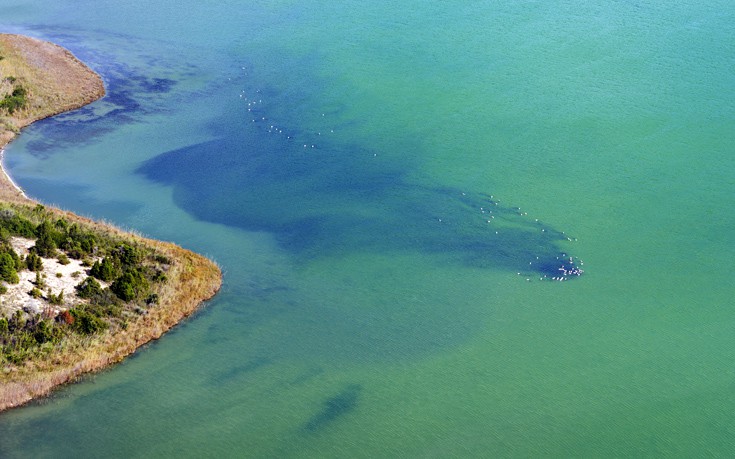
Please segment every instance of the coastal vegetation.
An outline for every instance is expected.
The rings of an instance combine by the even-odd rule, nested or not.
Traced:
[[[165,273],[170,269],[170,260],[148,247],[137,244],[132,245],[123,238],[109,233],[96,232],[62,218],[57,218],[40,204],[34,208],[15,205],[0,209],[0,278],[7,294],[9,284],[19,284],[18,270],[35,271],[35,285],[28,296],[45,299],[49,306],[62,306],[58,308],[45,307],[42,311],[35,311],[30,307],[18,308],[8,317],[0,317],[0,364],[6,370],[34,358],[43,357],[65,341],[74,340],[103,331],[127,328],[128,321],[146,312],[149,307],[155,306],[160,288],[167,280]],[[43,259],[63,257],[75,259],[88,263],[95,259],[85,278],[74,286],[75,294],[65,295],[65,291],[43,293]],[[26,256],[18,255],[10,241],[14,238],[34,238],[35,242]],[[103,286],[97,279],[110,285]]]
[[[25,87],[17,83],[16,77],[8,76],[0,84],[0,89],[4,86],[10,86],[10,88],[5,90],[5,94],[0,93],[1,98],[0,101],[0,111],[10,115],[27,106],[27,98],[28,92]]]
[[[208,259],[170,243],[147,239],[104,223],[95,222],[61,210],[36,204],[0,203],[0,274],[7,277],[0,281],[0,338],[0,411],[45,394],[54,387],[73,380],[81,374],[103,368],[121,360],[142,345],[157,338],[197,309],[201,302],[212,297],[221,285],[220,267]],[[25,256],[12,248],[21,245],[29,247]],[[67,281],[66,288],[50,287],[60,280]],[[56,277],[61,266],[67,267],[62,280]],[[70,260],[66,266],[58,261],[64,256]]]
[[[118,362],[144,344],[158,338],[217,292],[221,284],[221,272],[217,265],[208,259],[170,243],[149,239],[54,208],[45,206],[27,198],[4,173],[0,173],[0,411],[20,405],[80,376]],[[66,50],[48,42],[16,35],[0,34],[0,151],[22,128],[34,121],[85,105],[103,96],[105,92],[101,78]]]
[[[66,50],[54,44],[29,37],[0,33],[0,113],[0,147],[8,142],[24,127],[35,121],[83,106],[105,95],[104,85],[100,77]]]

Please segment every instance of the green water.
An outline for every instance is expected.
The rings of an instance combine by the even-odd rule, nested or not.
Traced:
[[[49,399],[0,415],[0,457],[100,457],[217,456],[260,457],[731,456],[735,453],[733,313],[735,146],[735,8],[728,2],[633,3],[531,2],[262,2],[34,2],[13,0],[0,7],[0,28],[53,40],[68,47],[102,74],[111,95],[86,110],[34,125],[7,149],[5,166],[30,195],[92,217],[103,218],[211,256],[224,267],[224,290],[194,317],[115,368],[58,391]],[[567,282],[538,281],[544,273],[521,265],[561,250],[583,260],[585,275]],[[497,220],[486,227],[479,208],[486,194],[498,200]]]

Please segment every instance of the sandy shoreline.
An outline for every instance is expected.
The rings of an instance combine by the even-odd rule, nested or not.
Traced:
[[[160,304],[130,324],[124,331],[104,332],[82,343],[74,343],[54,350],[46,358],[16,367],[0,367],[0,411],[22,405],[36,398],[46,395],[57,386],[72,382],[82,374],[99,370],[118,362],[145,344],[158,338],[197,309],[202,302],[212,298],[221,287],[221,271],[215,262],[171,243],[143,238],[62,210],[45,207],[60,218],[83,225],[101,233],[111,234],[151,248],[173,260]],[[0,203],[34,206],[39,203],[27,197],[2,166],[6,145],[17,136],[20,129],[36,121],[84,106],[104,96],[105,90],[101,77],[81,62],[68,51],[54,44],[24,36],[0,34],[0,54],[5,58],[0,61],[1,78],[11,75],[16,76],[29,90],[29,108],[21,110],[18,115],[0,117]]]
[[[24,191],[12,178],[9,174],[4,166],[5,152],[4,146],[0,146],[0,187],[4,187],[9,185],[19,194],[21,198],[31,201],[31,199],[26,195]]]

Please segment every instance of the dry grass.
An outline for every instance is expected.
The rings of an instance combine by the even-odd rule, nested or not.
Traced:
[[[0,62],[0,73],[3,77],[12,76],[29,91],[29,105],[12,117],[19,129],[34,121],[83,106],[102,97],[106,93],[100,77],[65,49],[51,43],[28,37],[8,34],[0,34],[0,55],[4,57]]]
[[[35,398],[48,394],[54,387],[73,381],[82,374],[104,368],[121,360],[142,345],[156,339],[184,318],[194,312],[199,304],[215,295],[221,286],[221,272],[216,263],[173,244],[144,238],[103,223],[96,222],[59,209],[49,209],[59,216],[86,226],[97,232],[114,235],[148,246],[172,260],[167,282],[158,287],[159,304],[129,323],[126,330],[112,330],[90,337],[77,337],[65,340],[46,354],[30,360],[20,367],[6,368],[0,374],[0,411],[21,405]],[[16,76],[29,90],[31,101],[28,108],[0,121],[0,149],[13,137],[16,130],[34,121],[85,105],[103,96],[104,87],[99,76],[85,66],[67,51],[53,44],[22,36],[0,34],[0,76]],[[37,203],[26,198],[3,172],[0,176],[0,201],[31,205]]]
[[[101,78],[68,51],[54,44],[29,37],[9,34],[0,34],[0,54],[3,58],[0,62],[0,80],[12,76],[28,91],[27,106],[11,115],[0,115],[0,149],[14,138],[20,129],[35,121],[81,107],[98,99],[105,95],[105,88]],[[0,199],[7,201],[23,202],[22,193],[8,180],[1,180],[0,185]]]

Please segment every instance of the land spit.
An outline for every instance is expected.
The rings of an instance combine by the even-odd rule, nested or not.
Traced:
[[[0,207],[17,208],[43,208],[46,214],[104,236],[122,240],[133,246],[148,248],[166,261],[166,282],[156,288],[157,304],[127,322],[124,328],[114,327],[102,332],[75,339],[65,339],[42,353],[21,363],[2,363],[0,374],[0,411],[21,405],[33,399],[47,395],[54,387],[74,381],[82,374],[99,370],[118,362],[146,343],[156,339],[179,322],[194,312],[201,303],[213,297],[221,287],[221,271],[215,262],[171,243],[149,239],[123,231],[108,224],[93,221],[60,209],[45,207],[25,195],[3,170],[0,176]],[[0,98],[12,94],[13,88],[23,87],[24,104],[12,110],[0,109],[0,151],[26,126],[35,121],[84,106],[104,96],[105,90],[102,79],[67,50],[49,42],[18,35],[0,34]],[[8,290],[0,304],[0,317],[7,316],[18,310],[31,315],[42,309],[52,318],[70,307],[74,301],[73,284],[88,275],[81,265],[63,269],[53,259],[43,258],[48,283],[68,295],[61,305],[52,308],[42,300],[23,297],[22,287],[13,289],[11,284],[3,283]],[[11,243],[23,255],[33,242],[13,237]],[[30,283],[26,272],[20,282]]]

